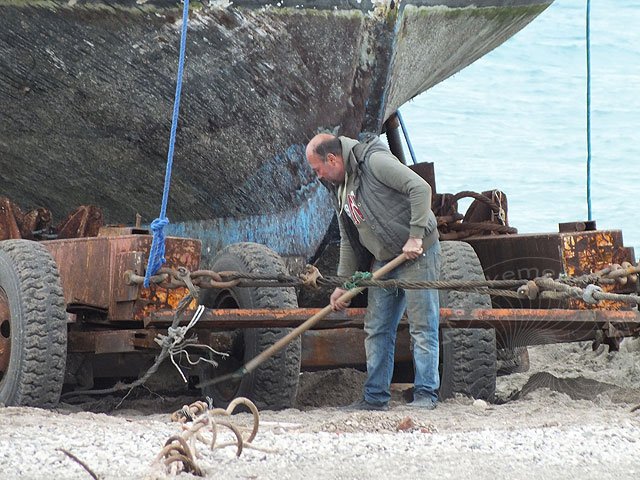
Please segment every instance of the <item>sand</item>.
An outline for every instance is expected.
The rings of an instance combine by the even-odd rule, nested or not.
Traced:
[[[359,397],[365,375],[355,370],[302,373],[297,409],[261,413],[260,429],[253,444],[263,450],[245,449],[238,458],[233,448],[210,450],[200,443],[198,463],[207,478],[238,479],[265,479],[470,478],[479,479],[548,478],[613,479],[640,478],[640,407],[640,357],[640,341],[627,339],[619,352],[609,353],[604,347],[594,353],[587,343],[530,347],[531,371],[499,378],[496,405],[461,397],[440,403],[435,411],[417,411],[406,405],[402,395],[403,385],[396,386],[390,412],[352,412],[337,408]],[[120,399],[110,397],[78,405],[61,404],[56,410],[15,407],[0,408],[0,478],[56,479],[123,478],[175,478],[153,460],[169,437],[181,433],[181,424],[170,422],[169,413],[198,398],[155,396],[142,389],[114,409]],[[232,423],[248,429],[253,419],[247,412],[231,416]],[[230,430],[224,428],[219,437],[231,440]],[[197,478],[184,472],[177,478]]]

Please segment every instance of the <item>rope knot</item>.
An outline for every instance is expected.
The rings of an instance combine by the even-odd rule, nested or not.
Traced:
[[[184,338],[188,330],[188,326],[175,326],[177,327],[170,326],[167,330],[167,335],[163,335],[159,334],[157,341],[164,349],[165,347],[171,351],[174,347],[184,341]]]
[[[300,274],[300,278],[303,282],[303,286],[309,287],[315,289],[319,289],[318,282],[317,284],[318,279],[323,279],[322,275],[316,267],[312,265],[306,265],[304,272]]]
[[[148,262],[144,280],[144,287],[149,288],[151,276],[155,274],[162,266],[166,262],[165,255],[165,238],[164,229],[167,224],[168,226],[169,220],[165,217],[160,217],[153,220],[150,227],[153,233],[152,245],[150,249]]]
[[[154,233],[161,231],[165,228],[165,226],[169,224],[169,222],[168,218],[164,217],[165,218],[157,218],[153,220],[150,226],[151,231]]]
[[[535,300],[538,296],[540,290],[538,286],[534,281],[530,280],[524,285],[518,288],[517,292],[520,296],[524,296],[531,300]]]
[[[594,297],[595,292],[602,292],[603,290],[601,287],[591,284],[587,285],[583,292],[582,299],[588,304],[597,304],[599,300]]]
[[[343,289],[350,290],[359,287],[362,282],[373,278],[372,272],[360,272],[356,271],[349,280],[345,281],[343,285]]]

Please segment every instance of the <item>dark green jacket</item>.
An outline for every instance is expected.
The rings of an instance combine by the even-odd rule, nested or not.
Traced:
[[[377,137],[361,143],[347,137],[340,137],[347,176],[346,195],[342,195],[347,206],[340,205],[341,199],[339,189],[333,185],[324,183],[333,193],[334,205],[337,210],[341,234],[340,260],[338,270],[338,275],[351,275],[355,270],[369,271],[372,256],[379,260],[388,260],[400,254],[409,236],[423,239],[423,246],[425,250],[438,240],[437,221],[431,209],[431,188],[421,177],[400,162]]]

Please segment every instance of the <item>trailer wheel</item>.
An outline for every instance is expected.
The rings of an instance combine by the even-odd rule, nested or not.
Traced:
[[[259,408],[276,409],[288,408],[293,405],[296,397],[300,371],[301,351],[301,341],[298,337],[286,347],[266,361],[239,381],[203,387],[203,393],[211,397],[216,405],[224,407],[236,396],[245,396],[254,401]],[[228,290],[205,290],[199,302],[210,308],[236,308],[249,309],[278,308],[297,308],[297,297],[293,288],[235,287]],[[220,251],[212,261],[210,268],[216,271],[235,271],[258,274],[288,274],[280,257],[270,249],[262,245],[254,243],[239,243],[230,245]],[[275,328],[258,328],[234,331],[231,355],[225,359],[220,359],[218,368],[206,368],[203,374],[204,380],[233,372],[287,334],[291,329]]]
[[[58,271],[55,262],[45,247],[35,242],[23,240],[8,240],[0,242],[0,402],[6,405],[21,406],[52,407],[58,403],[63,383],[66,359],[67,332],[65,305]]]
[[[492,401],[495,395],[497,366],[496,361],[496,338],[494,329],[461,328],[451,329],[442,329],[441,342],[441,376],[440,397],[446,399],[457,393],[467,395],[477,399]],[[442,253],[441,280],[485,280],[484,274],[476,253],[470,245],[463,242],[445,241],[441,243]],[[483,294],[440,290],[440,306],[446,308],[470,309],[479,308],[491,308],[491,300],[489,295]]]

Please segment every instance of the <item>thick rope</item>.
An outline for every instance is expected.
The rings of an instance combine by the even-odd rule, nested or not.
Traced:
[[[172,119],[172,123],[167,160],[162,201],[160,215],[151,224],[151,228],[153,235],[145,277],[144,286],[148,289],[150,281],[150,277],[156,273],[166,261],[164,256],[165,252],[165,237],[164,228],[170,222],[166,217],[166,213],[171,177],[174,150],[179,112],[186,45],[186,41],[189,7],[189,0],[184,0],[183,15],[177,78]]]
[[[600,287],[592,284],[588,285],[584,288],[565,284],[546,277],[539,277],[534,280],[535,285],[542,291],[539,294],[540,298],[559,300],[571,298],[581,300],[588,304],[595,305],[601,300],[605,300],[626,303],[632,305],[640,305],[640,296],[632,294],[622,294],[606,292]],[[527,294],[529,285],[521,287],[518,291],[522,294]]]
[[[372,280],[370,272],[357,272],[351,277],[337,276],[323,277],[315,267],[308,266],[307,270],[298,277],[281,274],[259,274],[230,271],[218,272],[207,270],[198,270],[190,273],[185,269],[161,269],[162,274],[152,278],[153,282],[165,288],[175,288],[187,286],[192,293],[188,301],[197,296],[197,287],[206,288],[256,288],[303,287],[307,288],[336,287],[346,289],[374,287],[389,289],[428,289],[447,290],[533,300],[537,298],[560,300],[570,298],[581,299],[587,303],[596,303],[601,300],[608,300],[627,303],[632,305],[639,304],[640,296],[631,294],[620,294],[603,291],[600,285],[624,285],[637,283],[640,265],[634,266],[625,261],[622,265],[612,265],[598,272],[578,277],[569,277],[562,274],[556,281],[549,277],[540,277],[533,280],[518,279],[512,280],[444,281],[411,281],[394,279],[382,280]],[[127,281],[130,285],[141,284],[144,277],[128,274]],[[509,288],[518,290],[505,290]]]
[[[197,476],[205,476],[206,469],[201,468],[196,460],[202,458],[198,451],[199,446],[207,446],[211,451],[231,446],[236,447],[236,457],[240,456],[243,450],[250,448],[256,450],[269,453],[275,453],[275,451],[257,446],[252,443],[258,433],[259,425],[259,411],[252,401],[243,397],[236,397],[226,409],[218,408],[212,408],[206,403],[201,401],[188,406],[186,405],[171,416],[172,420],[182,423],[182,430],[180,434],[169,437],[164,446],[155,458],[153,464],[164,465],[166,472],[172,475],[177,475],[183,472],[190,473]],[[242,430],[249,430],[245,428],[241,428],[230,421],[237,407],[245,407],[250,411],[253,417],[252,427],[248,435],[243,435]],[[225,427],[233,433],[235,441],[220,442],[219,426]]]
[[[342,289],[349,290],[357,288],[362,285],[363,281],[371,280],[373,276],[371,272],[362,272],[358,271],[353,274],[351,278],[342,284]]]

